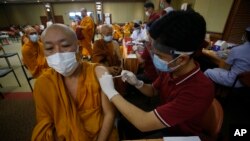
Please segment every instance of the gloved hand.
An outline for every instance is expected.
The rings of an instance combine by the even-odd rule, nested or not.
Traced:
[[[126,80],[129,84],[136,86],[135,87],[139,89],[140,88],[143,86],[144,82],[140,80],[137,79],[135,75],[131,72],[126,70],[123,70],[121,74],[122,76],[121,80],[122,79],[125,83]]]
[[[132,47],[133,51],[137,51],[138,50],[138,46],[135,45]]]
[[[110,101],[112,98],[112,97],[118,94],[120,94],[115,90],[114,85],[112,75],[111,75],[107,73],[105,73],[105,74],[100,77],[102,78],[99,78],[99,82],[103,92],[104,92],[104,93],[109,99]]]

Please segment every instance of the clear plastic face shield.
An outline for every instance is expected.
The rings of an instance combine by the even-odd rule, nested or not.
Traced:
[[[178,51],[173,48],[163,45],[153,40],[151,42],[151,47],[147,47],[149,48],[150,55],[157,70],[161,72],[172,72],[177,69],[182,65],[180,64],[173,66],[175,67],[170,67],[170,64],[174,63],[178,58],[184,55],[188,55],[188,56],[194,53],[193,51],[184,52],[182,51]],[[160,52],[164,54],[170,55],[171,56],[171,60],[167,61],[161,58],[156,52]]]

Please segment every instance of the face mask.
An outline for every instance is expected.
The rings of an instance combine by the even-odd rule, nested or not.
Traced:
[[[103,38],[105,42],[109,42],[114,38],[110,35],[108,36],[104,36],[104,38]]]
[[[160,3],[160,8],[163,9],[164,9],[164,4],[162,3]]]
[[[76,57],[76,53],[74,52],[67,52],[65,53],[56,53],[47,57],[46,58],[47,62],[50,67],[54,69],[59,73],[66,77],[71,75],[75,71],[78,66],[79,63],[77,62]]]
[[[175,70],[181,66],[179,65],[178,65],[172,68],[169,67],[169,63],[170,64],[179,58],[180,56],[169,62],[165,61],[161,59],[156,55],[154,53],[153,60],[154,65],[159,71],[166,72],[171,72]]]
[[[36,43],[38,40],[38,35],[36,34],[31,34],[33,35],[29,35],[29,37],[31,41],[31,42]]]
[[[147,11],[145,12],[146,16],[150,16],[150,13]]]

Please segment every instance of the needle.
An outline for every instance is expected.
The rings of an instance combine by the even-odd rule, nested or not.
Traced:
[[[123,77],[121,76],[123,75],[116,75],[118,76],[113,76],[113,78]]]

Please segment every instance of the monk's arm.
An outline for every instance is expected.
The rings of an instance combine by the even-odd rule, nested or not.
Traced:
[[[93,22],[91,18],[89,18],[83,23],[85,24],[80,24],[80,28],[84,29],[82,30],[87,30],[95,28],[94,27],[94,26]]]
[[[46,89],[44,86],[45,81],[43,81],[37,80],[35,84],[33,95],[36,111],[36,125],[33,130],[32,137],[32,141],[44,140],[51,141],[56,141],[57,139],[56,132],[53,120],[52,119],[50,110],[50,106],[47,105],[49,104],[44,104],[49,102],[51,98],[45,94],[47,90],[44,89]]]
[[[102,93],[101,96],[102,101],[102,105],[104,116],[102,127],[98,136],[98,137],[97,141],[104,141],[108,140],[109,136],[112,131],[114,127],[115,115],[115,109],[111,103],[105,95],[105,94]]]

